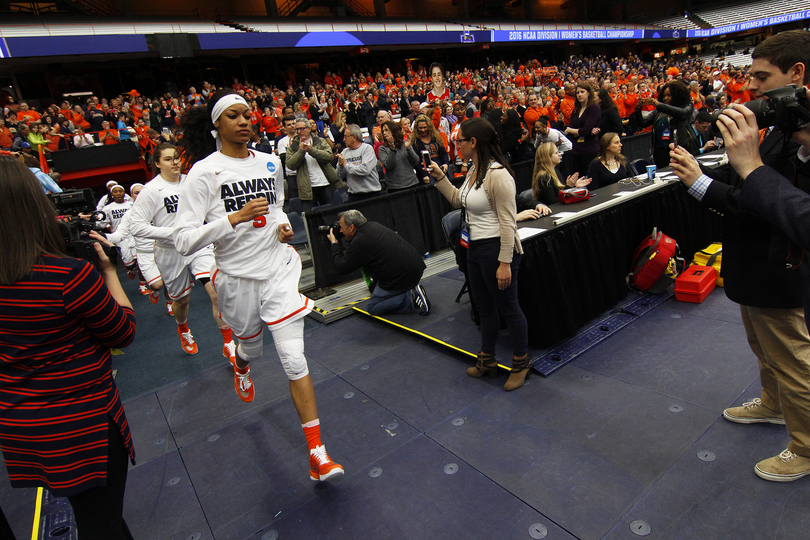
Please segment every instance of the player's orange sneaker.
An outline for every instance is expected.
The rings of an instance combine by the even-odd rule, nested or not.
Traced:
[[[198,353],[198,348],[196,344],[190,331],[188,332],[182,332],[178,327],[178,334],[180,337],[182,347],[185,352],[190,355],[194,355]]]
[[[171,302],[167,302],[166,305],[167,315],[174,317],[172,316],[174,316]]]
[[[246,371],[244,374],[240,373],[236,370],[236,366],[234,366],[234,372],[235,376],[234,383],[235,389],[240,398],[245,402],[248,403],[252,402],[255,396],[255,391],[250,374],[250,368],[246,366]]]
[[[149,298],[152,304],[157,304],[160,298],[159,292],[155,291],[151,291],[149,294]]]
[[[222,352],[223,356],[227,358],[232,366],[235,366],[236,356],[236,345],[234,341],[229,342],[224,344]]]
[[[145,295],[146,295],[150,294],[150,290],[145,283],[140,283],[139,286],[139,290],[140,294]]]
[[[322,444],[310,450],[310,478],[314,481],[325,481],[334,477],[339,476],[344,474],[344,470],[342,466],[332,461]]]

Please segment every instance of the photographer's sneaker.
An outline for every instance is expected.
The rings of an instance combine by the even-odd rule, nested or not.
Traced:
[[[234,387],[241,400],[247,403],[252,402],[255,396],[255,390],[250,373],[250,369],[248,365],[242,374],[234,363],[234,373],[235,377],[234,382]]]
[[[181,332],[183,331],[178,327],[178,334],[180,337],[181,345],[184,351],[185,352],[190,355],[194,355],[198,353],[198,348],[196,344],[190,331],[186,332]]]
[[[427,297],[426,293],[424,289],[421,285],[418,285],[411,290],[413,304],[419,311],[421,316],[428,315],[430,308],[430,303]]]
[[[751,402],[744,402],[742,406],[725,409],[723,413],[724,418],[732,422],[746,424],[759,423],[786,424],[783,415],[763,406],[760,398],[754,398]]]
[[[332,461],[322,444],[310,450],[310,478],[314,481],[325,481],[344,474],[344,470],[342,466]]]
[[[236,345],[234,341],[229,342],[224,344],[223,347],[222,353],[225,358],[227,358],[232,366],[235,366]]]
[[[798,455],[787,449],[778,455],[759,462],[755,467],[755,472],[759,477],[769,481],[784,482],[788,482],[796,480],[810,474],[810,458]]]

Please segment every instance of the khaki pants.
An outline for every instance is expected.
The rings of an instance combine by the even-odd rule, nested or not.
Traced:
[[[763,406],[777,412],[782,411],[791,441],[787,448],[801,456],[810,457],[810,340],[802,308],[789,309],[760,308],[740,305],[742,318],[750,347],[759,360],[762,391],[761,398]]]

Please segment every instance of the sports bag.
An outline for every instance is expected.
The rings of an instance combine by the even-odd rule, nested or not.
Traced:
[[[639,244],[634,253],[630,271],[626,279],[629,288],[637,293],[649,292],[655,294],[662,294],[683,269],[685,261],[678,257],[679,249],[675,240],[658,231],[654,228],[651,235],[646,238]]]
[[[588,189],[584,188],[571,188],[558,191],[558,198],[561,203],[569,204],[587,200],[591,197]]]
[[[692,262],[697,265],[714,267],[717,274],[717,286],[723,287],[723,278],[721,270],[722,256],[722,244],[718,242],[711,244],[708,246],[695,253]]]

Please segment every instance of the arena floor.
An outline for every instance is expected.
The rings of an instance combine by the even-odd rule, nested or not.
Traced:
[[[496,380],[467,378],[468,357],[359,314],[327,325],[306,320],[306,351],[317,395],[324,442],[331,456],[345,466],[346,476],[336,482],[316,483],[309,480],[306,444],[269,336],[264,358],[251,366],[257,397],[251,405],[241,402],[233,390],[233,370],[221,354],[221,342],[202,286],[192,290],[190,325],[201,351],[191,358],[180,349],[173,320],[145,297],[129,294],[137,311],[138,335],[134,344],[113,358],[117,381],[133,433],[138,463],[129,473],[124,515],[136,540],[406,539],[629,539],[644,535],[659,539],[807,539],[810,528],[810,479],[784,484],[762,481],[753,472],[755,462],[781,452],[789,441],[783,425],[735,425],[722,419],[722,409],[759,396],[757,361],[748,348],[737,307],[718,288],[700,306],[670,300],[547,378],[534,375],[525,387],[509,394],[502,390],[505,375]],[[428,318],[444,319],[450,332],[468,317],[469,305],[452,303],[460,282],[437,274],[424,282],[435,308]],[[19,539],[30,538],[36,490],[12,490],[4,473],[0,478],[0,503]],[[123,284],[129,293],[137,287],[129,281]]]

